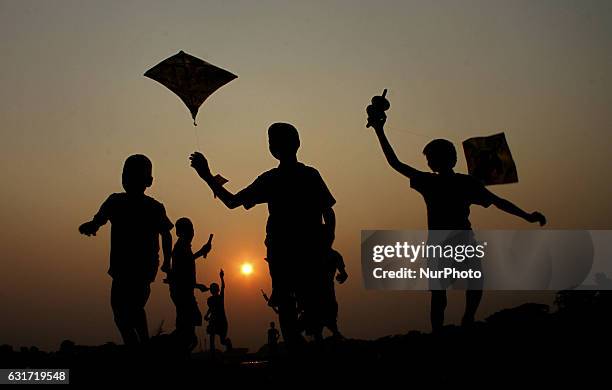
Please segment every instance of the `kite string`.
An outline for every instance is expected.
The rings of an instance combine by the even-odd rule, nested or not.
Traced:
[[[200,147],[199,138],[197,131],[197,127],[194,126],[194,131],[196,142],[196,151],[200,151]]]
[[[404,134],[406,134],[411,135],[430,140],[430,141],[436,138],[449,138],[442,135],[442,132],[438,131],[435,131],[434,134],[430,134],[428,135],[410,130],[406,129],[404,129],[390,128],[389,131],[393,133]]]
[[[432,137],[432,135],[427,135],[409,130],[399,130],[395,128],[391,128],[393,129],[388,129],[392,132],[399,133],[404,133],[414,135],[420,137],[431,139]]]

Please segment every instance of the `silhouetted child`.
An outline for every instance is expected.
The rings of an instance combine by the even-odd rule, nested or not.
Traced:
[[[334,239],[335,225],[335,214],[332,208],[336,202],[318,171],[298,161],[297,154],[300,144],[299,134],[295,127],[287,123],[273,123],[268,130],[269,151],[279,162],[278,166],[261,174],[248,186],[234,195],[213,178],[205,156],[198,152],[191,154],[191,165],[212,190],[214,194],[230,209],[242,206],[247,210],[258,204],[267,204],[269,212],[266,228],[266,237],[267,257],[272,282],[271,307],[278,307],[280,327],[285,341],[292,345],[299,345],[303,340],[298,328],[298,306],[302,308],[305,327],[313,333],[321,329],[321,319],[317,318],[320,289],[314,289],[310,286],[321,284],[320,276],[325,254],[325,248],[329,248]]]
[[[337,323],[338,307],[335,291],[335,281],[342,284],[347,280],[348,275],[345,269],[345,264],[342,256],[338,251],[331,249],[326,259],[325,268],[325,282],[322,287],[324,290],[323,294],[322,311],[323,325],[331,331],[333,337],[342,338],[342,336],[338,329]]]
[[[205,315],[205,320],[209,322],[207,328],[207,332],[210,337],[210,344],[211,352],[214,353],[215,349],[215,335],[219,335],[220,343],[225,346],[226,351],[232,348],[231,340],[227,337],[228,329],[228,324],[224,304],[224,296],[225,288],[224,273],[222,269],[219,274],[221,281],[221,289],[217,283],[212,283],[210,286],[210,290],[211,296],[207,299],[208,310]]]
[[[115,322],[127,346],[148,340],[149,336],[145,309],[150,293],[150,283],[155,280],[159,264],[159,239],[161,235],[164,263],[169,262],[171,253],[172,241],[171,230],[173,225],[167,216],[163,205],[154,199],[144,194],[145,190],[152,185],[152,163],[145,155],[132,155],[125,160],[121,181],[126,192],[111,194],[92,220],[83,224],[79,228],[80,233],[88,236],[95,235],[99,228],[107,222],[111,221],[111,245],[109,274],[113,280],[111,290],[111,303]]]
[[[278,351],[278,341],[280,337],[280,332],[276,329],[274,320],[269,325],[270,327],[267,332],[267,343],[270,355],[276,355]]]
[[[170,286],[170,292],[171,298],[176,308],[176,330],[175,334],[179,343],[191,351],[197,344],[197,338],[194,327],[202,325],[202,317],[194,293],[195,287],[203,292],[209,290],[205,285],[196,283],[196,269],[195,260],[200,257],[205,258],[212,248],[212,242],[213,234],[210,235],[207,243],[203,245],[201,249],[193,253],[191,245],[194,235],[194,228],[192,222],[187,218],[182,217],[175,222],[176,234],[178,238],[172,252],[172,260],[167,281]]]
[[[268,345],[270,347],[275,347],[277,346],[280,335],[279,331],[276,329],[274,320],[269,324],[270,328],[269,328],[267,333]]]
[[[489,191],[484,185],[472,176],[456,173],[453,169],[457,161],[455,146],[450,141],[443,139],[435,139],[426,145],[423,152],[433,173],[420,171],[400,161],[396,155],[384,132],[386,115],[383,111],[371,112],[370,106],[368,110],[369,116],[368,121],[374,128],[385,156],[390,166],[401,174],[410,179],[410,186],[422,195],[426,204],[428,225],[431,240],[432,231],[462,231],[460,241],[464,243],[474,240],[469,219],[470,206],[474,204],[487,207],[493,204],[501,210],[524,219],[530,223],[538,222],[542,227],[546,222],[545,216],[538,212],[527,213],[509,201],[497,196]],[[471,279],[475,285],[468,284],[466,292],[466,306],[462,322],[463,326],[472,324],[482,296],[482,279]],[[444,319],[444,312],[447,304],[446,289],[431,289],[431,320],[433,332],[442,329]]]

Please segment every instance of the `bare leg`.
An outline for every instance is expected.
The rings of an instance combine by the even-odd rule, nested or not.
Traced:
[[[210,351],[211,357],[214,357],[215,355],[215,346],[214,342],[215,338],[214,334],[210,334]]]
[[[466,296],[466,303],[464,315],[462,321],[462,326],[467,326],[471,325],[474,321],[476,312],[480,303],[483,294],[482,290],[466,290],[465,294]]]
[[[138,335],[140,343],[143,343],[149,340],[149,334],[148,329],[147,318],[146,313],[144,308],[138,310],[135,314],[134,322],[135,330]]]
[[[118,328],[122,337],[124,345],[134,345],[138,344],[138,338],[137,334],[134,329],[128,326],[121,326],[116,322]]]
[[[447,305],[447,297],[446,290],[431,290],[431,298],[430,317],[432,328],[432,332],[437,332],[441,330],[443,326],[444,322],[444,315],[445,309]]]

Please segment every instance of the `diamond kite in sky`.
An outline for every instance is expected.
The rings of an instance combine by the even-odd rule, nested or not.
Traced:
[[[180,52],[166,59],[153,67],[144,73],[145,76],[158,82],[165,86],[173,92],[182,100],[189,110],[196,126],[195,121],[199,108],[208,97],[221,87],[236,78],[234,74],[184,52]]]

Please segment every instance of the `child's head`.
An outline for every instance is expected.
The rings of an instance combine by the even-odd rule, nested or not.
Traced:
[[[273,322],[270,322],[270,326],[271,328],[275,328],[275,322],[271,321]]]
[[[127,193],[144,193],[145,190],[152,185],[153,178],[152,175],[152,164],[149,158],[140,154],[136,154],[128,157],[124,163],[122,175],[122,183],[123,187]]]
[[[218,295],[220,290],[219,287],[220,286],[216,283],[212,283],[209,287],[210,291],[212,295]]]
[[[286,123],[274,123],[269,127],[268,131],[269,149],[272,155],[277,159],[281,161],[290,158],[294,158],[300,145],[300,141],[298,131],[293,125]]]
[[[443,139],[434,139],[425,146],[423,153],[426,157],[430,168],[435,172],[440,172],[452,170],[457,161],[457,156],[455,147],[450,141]]]
[[[193,239],[194,234],[194,230],[193,225],[189,218],[183,217],[177,220],[175,224],[176,233],[179,238],[189,241]]]

